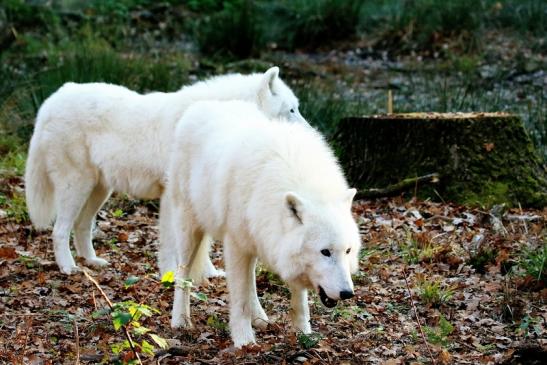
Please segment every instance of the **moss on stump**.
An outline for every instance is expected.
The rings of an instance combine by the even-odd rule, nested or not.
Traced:
[[[515,115],[503,113],[408,113],[348,118],[341,120],[333,141],[341,162],[351,183],[359,189],[380,188],[408,179],[433,173],[440,173],[440,183],[434,187],[442,199],[468,204],[490,205],[500,203],[542,208],[547,206],[547,173],[526,132],[521,120]],[[438,199],[437,194],[431,188],[418,187],[418,194]]]

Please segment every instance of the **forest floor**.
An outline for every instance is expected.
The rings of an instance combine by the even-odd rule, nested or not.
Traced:
[[[113,324],[126,307],[118,303],[131,301],[153,307],[158,312],[145,313],[139,321],[151,331],[134,338],[138,344],[153,344],[151,333],[167,339],[169,351],[159,352],[159,345],[149,349],[159,356],[141,354],[144,363],[269,364],[404,364],[408,363],[471,364],[540,364],[547,354],[547,292],[544,269],[547,252],[547,211],[520,210],[488,211],[447,204],[396,198],[355,202],[353,209],[363,240],[359,273],[354,276],[356,296],[332,309],[324,309],[315,293],[310,296],[311,319],[314,335],[308,336],[291,333],[289,319],[289,297],[287,287],[272,274],[260,269],[257,275],[259,297],[271,321],[267,329],[256,331],[257,344],[240,350],[232,349],[228,329],[228,298],[225,279],[213,278],[208,286],[197,288],[201,300],[193,300],[192,307],[195,330],[173,330],[169,326],[173,289],[164,287],[160,281],[155,258],[158,237],[156,204],[116,198],[99,213],[95,243],[98,254],[111,262],[104,270],[86,269],[118,310],[109,314],[106,301],[96,285],[82,273],[69,276],[60,273],[55,264],[49,231],[36,232],[26,220],[18,223],[0,213],[0,363],[49,364],[95,363],[111,360],[131,360],[134,354],[127,348],[115,355],[116,348],[123,348],[124,336],[122,329],[115,330]],[[212,253],[214,264],[223,267],[221,244],[216,244]],[[21,188],[20,178],[1,181],[4,187]]]

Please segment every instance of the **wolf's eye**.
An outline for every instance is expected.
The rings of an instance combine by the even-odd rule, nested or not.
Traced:
[[[294,109],[290,109],[290,113],[294,113],[296,111]]]
[[[349,248],[346,250],[346,254],[349,254],[351,252],[351,248]]]
[[[322,249],[324,250],[321,250],[321,253],[325,256],[330,257],[331,255],[331,254],[330,250],[326,249]]]

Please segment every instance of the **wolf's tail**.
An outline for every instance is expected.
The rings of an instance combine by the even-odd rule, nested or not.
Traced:
[[[55,217],[54,196],[54,187],[48,175],[44,159],[45,155],[40,146],[40,133],[35,132],[30,142],[30,147],[25,170],[25,188],[26,202],[30,219],[37,228],[46,228],[51,225]]]

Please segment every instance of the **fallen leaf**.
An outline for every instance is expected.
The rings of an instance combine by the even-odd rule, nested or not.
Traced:
[[[17,258],[17,254],[15,248],[11,247],[0,247],[0,258],[7,259],[15,259]]]

